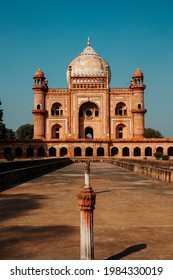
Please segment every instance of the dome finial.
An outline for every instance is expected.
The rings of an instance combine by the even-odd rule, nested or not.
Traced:
[[[90,46],[90,37],[88,35],[88,39],[87,46]]]

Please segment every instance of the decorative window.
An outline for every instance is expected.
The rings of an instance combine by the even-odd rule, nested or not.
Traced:
[[[126,133],[125,132],[125,127],[127,127],[123,124],[119,124],[116,128],[116,138],[123,139],[121,138],[125,138]]]
[[[51,111],[51,115],[54,116],[62,116],[63,114],[62,104],[58,103],[54,103],[52,106]]]
[[[117,104],[115,108],[115,115],[122,116],[128,115],[127,114],[127,109],[125,103],[121,102]]]
[[[62,127],[58,124],[55,124],[52,128],[52,139],[60,139],[61,137],[61,131]]]

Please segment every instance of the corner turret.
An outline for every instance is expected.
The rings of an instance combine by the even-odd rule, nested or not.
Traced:
[[[137,69],[134,73],[132,78],[130,87],[133,89],[132,104],[133,122],[135,125],[133,129],[133,138],[138,139],[143,139],[144,137],[144,115],[147,111],[144,107],[144,91],[146,87],[144,84],[144,77],[143,72],[139,69]]]
[[[45,78],[43,71],[39,68],[35,73],[33,78],[34,80],[34,84],[32,87],[32,88],[34,91],[34,108],[32,111],[32,112],[34,116],[34,139],[44,139],[45,137],[45,117],[46,113],[45,106],[45,94],[47,93],[48,89],[48,84]]]

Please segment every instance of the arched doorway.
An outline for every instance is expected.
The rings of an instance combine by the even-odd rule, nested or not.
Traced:
[[[168,148],[168,156],[173,156],[173,147],[172,146]]]
[[[45,149],[42,147],[38,148],[38,149],[37,153],[38,157],[44,157],[45,155]]]
[[[134,156],[141,156],[141,149],[139,147],[135,147],[137,148],[134,148]]]
[[[159,146],[159,147],[156,148],[156,152],[159,152],[163,154],[163,148]]]
[[[124,147],[122,151],[122,156],[129,156],[129,148],[128,147]]]
[[[56,156],[56,149],[54,147],[50,147],[52,148],[49,148],[49,156]]]
[[[118,148],[117,147],[113,147],[111,150],[111,156],[115,156],[118,155]]]
[[[116,131],[116,138],[117,138],[121,139],[126,137],[126,126],[123,124],[119,124],[118,126],[117,124]]]
[[[81,156],[82,152],[81,153],[81,148],[79,147],[75,147],[74,152],[74,156]]]
[[[150,147],[146,147],[145,150],[145,156],[152,156],[152,148]]]
[[[85,138],[92,139],[94,138],[93,128],[91,127],[86,127],[85,130]]]
[[[12,152],[10,147],[6,147],[4,150],[4,156],[9,155],[7,154],[11,154],[11,152]]]
[[[26,149],[26,157],[33,157],[34,155],[33,148],[30,147]]]
[[[104,148],[103,147],[99,147],[97,150],[97,156],[104,156]]]
[[[85,156],[93,156],[93,148],[89,147],[87,147],[85,152]]]
[[[60,156],[63,157],[67,155],[67,148],[66,147],[62,147],[60,150]]]
[[[94,132],[95,127],[97,127],[97,130],[96,133],[98,133],[97,131],[101,131],[100,130],[100,118],[99,109],[97,105],[95,103],[91,102],[86,102],[82,104],[79,109],[79,115],[78,113],[79,119],[79,138],[88,138],[92,139],[95,137],[97,138],[98,134],[94,135],[93,130]]]
[[[58,124],[56,124],[52,126],[52,132],[51,134],[52,136],[51,135],[52,139],[60,139],[62,137],[61,134],[61,129],[62,127]]]
[[[19,158],[22,157],[23,152],[22,154],[22,148],[18,147],[15,149],[15,157]]]

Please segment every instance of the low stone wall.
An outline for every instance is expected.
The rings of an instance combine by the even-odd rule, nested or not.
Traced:
[[[144,164],[144,162],[143,161],[139,162],[131,162],[127,160],[127,161],[111,159],[108,159],[107,162],[114,164],[118,166],[134,172],[139,174],[146,175],[163,182],[173,183],[173,169],[164,166],[163,169],[161,166],[157,167],[157,161],[155,167],[153,162],[150,166],[150,164]]]
[[[14,161],[13,165],[14,163],[14,169],[1,172],[0,173],[0,190],[2,190],[2,188],[7,187],[10,185],[14,184],[14,185],[19,182],[23,182],[33,178],[35,178],[42,175],[52,171],[63,167],[73,163],[69,158],[65,158],[67,159],[62,159],[42,160],[38,161],[40,162],[34,161],[34,160],[29,163],[24,162],[20,162],[19,167],[20,168],[15,168],[16,166]],[[10,169],[12,169],[12,167],[10,164]],[[22,163],[24,167],[25,166],[27,166],[22,168]]]

